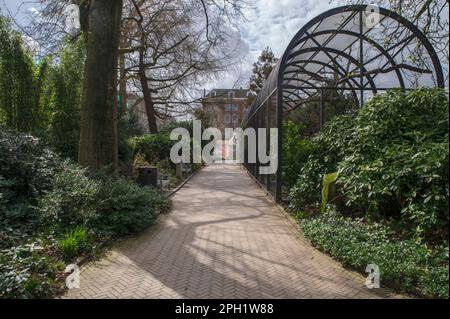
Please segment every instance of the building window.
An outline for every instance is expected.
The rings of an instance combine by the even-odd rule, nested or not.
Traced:
[[[239,122],[238,119],[238,115],[237,114],[233,114],[233,124],[237,124]]]
[[[230,99],[234,99],[235,97],[235,92],[233,91],[229,91],[228,94],[228,98]]]
[[[225,124],[230,124],[231,122],[231,115],[229,114],[225,114]]]
[[[225,111],[233,112],[237,112],[239,110],[239,106],[236,104],[225,104]]]

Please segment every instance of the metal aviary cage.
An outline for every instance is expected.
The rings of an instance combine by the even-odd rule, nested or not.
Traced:
[[[243,129],[250,128],[278,128],[278,171],[270,176],[258,173],[262,163],[249,163],[246,156],[244,166],[275,199],[280,202],[282,189],[282,126],[284,117],[293,110],[300,109],[314,101],[319,115],[318,125],[322,125],[327,119],[326,109],[327,91],[332,91],[347,97],[354,102],[357,108],[361,107],[368,98],[380,92],[395,88],[410,90],[420,86],[445,88],[445,80],[439,59],[431,44],[418,28],[400,15],[386,9],[364,5],[352,5],[332,9],[323,13],[310,21],[295,35],[278,63],[266,81],[262,89],[248,110],[241,125]]]

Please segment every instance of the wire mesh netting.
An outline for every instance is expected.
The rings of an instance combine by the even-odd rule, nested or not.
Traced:
[[[351,5],[333,9],[323,13],[306,24],[294,37],[247,112],[241,126],[245,128],[278,128],[278,172],[272,175],[261,175],[259,170],[262,165],[257,158],[256,163],[251,163],[246,160],[244,164],[249,171],[267,190],[278,202],[281,198],[282,184],[281,173],[282,127],[283,119],[289,113],[312,104],[318,109],[311,109],[318,117],[316,127],[320,128],[333,115],[350,112],[362,106],[366,100],[375,94],[394,88],[409,90],[419,87],[445,87],[445,81],[439,59],[431,44],[419,29],[404,18],[391,11],[381,8],[364,5]],[[346,103],[338,103],[339,98]]]

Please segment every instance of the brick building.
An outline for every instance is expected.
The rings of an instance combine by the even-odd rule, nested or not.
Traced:
[[[248,90],[240,88],[242,89],[214,89],[205,94],[202,100],[202,108],[206,117],[209,121],[210,126],[221,130],[223,137],[225,137],[225,128],[235,128],[240,127],[240,124],[248,108],[248,98],[252,93]]]

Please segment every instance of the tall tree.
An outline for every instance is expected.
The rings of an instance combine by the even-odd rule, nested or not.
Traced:
[[[26,132],[34,132],[37,124],[38,109],[36,101],[37,96],[35,76],[35,66],[31,56],[24,46],[22,35],[10,28],[9,21],[0,16],[0,41],[2,45],[0,47],[0,113],[2,113],[3,121],[8,127]]]
[[[117,71],[122,9],[122,0],[90,0],[89,2],[83,1],[77,1],[80,6],[88,6],[82,8],[87,14],[87,21],[81,21],[82,29],[86,38],[86,59],[81,109],[80,138],[78,160],[81,165],[89,167],[92,172],[102,168],[107,168],[111,171],[117,170],[118,160],[117,111]]]
[[[229,1],[224,1],[219,8],[216,2],[193,0],[180,1],[176,0],[157,1],[153,2],[138,0],[130,0],[125,7],[123,35],[128,42],[128,47],[122,50],[126,55],[127,72],[131,83],[142,93],[150,131],[154,134],[157,130],[157,118],[164,119],[167,113],[182,112],[189,108],[189,103],[194,99],[190,95],[200,83],[204,83],[214,75],[233,64],[238,62],[239,40],[225,21],[226,17],[234,21],[239,18],[231,13],[239,13],[244,2],[236,1],[233,10],[225,6]],[[199,21],[206,16],[207,24],[205,28],[199,28]]]
[[[81,113],[81,128],[79,154],[79,163],[90,168],[94,171],[104,166],[109,166],[114,170],[117,165],[117,97],[118,49],[120,41],[122,11],[124,7],[121,0],[40,0],[41,5],[31,26],[23,30],[39,43],[42,50],[53,52],[58,43],[67,34],[65,30],[66,12],[67,6],[72,3],[78,5],[80,9],[80,20],[81,28],[86,38],[87,54],[85,68],[83,93]],[[207,42],[215,42],[215,33],[223,25],[233,26],[233,22],[237,17],[242,15],[242,9],[247,0],[225,0],[221,1],[199,0],[180,0],[148,1],[140,0],[135,3],[163,6],[168,3],[177,3],[181,5],[175,9],[179,13],[180,8],[194,13],[192,27],[197,30],[201,29]],[[164,76],[161,81],[180,83],[187,77],[176,72],[178,78],[174,77],[172,72],[177,71],[176,67],[166,61],[160,60],[161,64],[155,66]],[[156,97],[150,95],[156,91],[152,86],[147,69],[145,75],[150,81],[142,81],[147,97],[148,105],[159,103],[167,106],[167,101]],[[143,52],[146,68],[148,63],[148,55],[152,48],[157,47],[162,43],[158,37],[146,37],[150,46]],[[126,93],[126,76],[121,58],[121,79],[120,92],[123,97]],[[168,16],[156,26],[162,26],[162,30],[171,30],[170,25],[174,21]],[[174,96],[174,90],[170,86],[162,84],[157,88],[161,91],[170,92],[164,96]],[[134,15],[126,16],[129,22],[135,22],[139,19],[136,9]],[[193,39],[189,42],[193,48],[199,43],[196,34],[191,34]],[[144,14],[142,23],[151,26],[146,20],[151,20],[151,16]],[[141,47],[128,51],[132,54],[140,53]],[[124,0],[125,5],[134,2],[130,0]],[[188,81],[184,82],[185,94]],[[123,98],[119,100],[122,106],[124,102]],[[153,14],[157,16],[161,13],[157,11]],[[184,51],[178,46],[178,52]],[[195,79],[191,79],[191,83],[196,83]],[[122,42],[125,46],[129,41]],[[204,22],[207,28],[202,28]],[[170,41],[165,41],[166,46]],[[148,90],[144,87],[148,84]],[[187,52],[186,57],[191,53]]]
[[[273,68],[277,64],[278,60],[273,53],[270,47],[266,47],[261,53],[257,60],[253,65],[252,75],[250,77],[249,86],[251,91],[256,95],[259,93],[263,86],[264,82],[269,76]]]
[[[76,160],[78,156],[79,141],[80,133],[80,110],[83,81],[83,69],[85,58],[85,43],[81,37],[76,42],[68,41],[61,47],[58,53],[59,59],[58,63],[53,69],[51,73],[51,92],[46,92],[52,97],[50,103],[52,111],[50,140],[57,151],[63,155],[72,158]]]

